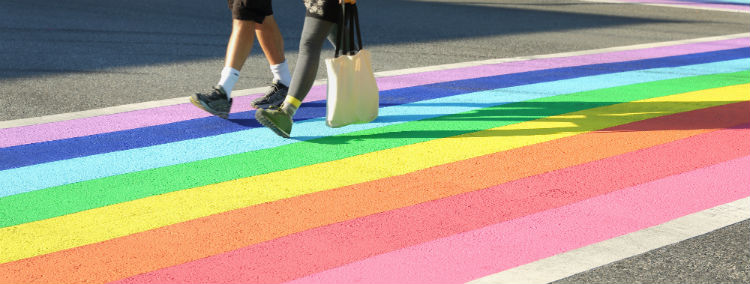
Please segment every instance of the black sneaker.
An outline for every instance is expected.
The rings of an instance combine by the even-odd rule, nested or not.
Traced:
[[[206,93],[196,93],[190,97],[190,101],[196,106],[214,115],[218,116],[222,118],[227,119],[231,108],[232,100],[227,98],[226,92],[224,90],[221,86],[217,85],[210,92]]]
[[[252,101],[251,106],[257,109],[266,108],[273,106],[279,107],[285,99],[289,89],[287,86],[275,80],[268,88],[265,95]]]

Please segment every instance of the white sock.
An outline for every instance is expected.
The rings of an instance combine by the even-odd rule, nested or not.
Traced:
[[[231,67],[227,66],[222,69],[221,73],[221,77],[218,83],[225,91],[228,99],[231,98],[231,92],[234,86],[239,79],[240,71],[237,70]]]
[[[287,65],[286,61],[276,65],[270,65],[270,68],[273,74],[273,79],[278,81],[288,87],[290,85],[291,81],[291,76],[288,65]]]

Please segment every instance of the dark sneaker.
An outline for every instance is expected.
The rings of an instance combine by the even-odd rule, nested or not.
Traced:
[[[258,98],[251,102],[251,106],[257,109],[266,108],[273,106],[280,106],[283,102],[288,92],[288,86],[285,85],[277,81],[274,81],[271,86],[269,86],[264,96]]]
[[[232,100],[227,98],[226,92],[224,90],[221,86],[217,85],[210,92],[206,93],[196,93],[190,97],[190,101],[196,106],[214,115],[218,116],[222,118],[227,119],[231,108]]]
[[[276,134],[285,138],[289,138],[292,127],[293,121],[291,116],[280,108],[273,105],[270,109],[260,109],[256,111],[255,116],[256,120],[266,127],[270,129],[276,133]]]

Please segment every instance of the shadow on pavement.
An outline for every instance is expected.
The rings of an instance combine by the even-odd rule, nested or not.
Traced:
[[[599,113],[595,115],[571,115],[567,113],[579,110],[611,105],[615,102],[522,102],[507,106],[501,106],[483,109],[452,115],[444,116],[413,122],[414,129],[391,131],[386,127],[384,132],[365,135],[354,133],[308,140],[313,137],[292,137],[309,143],[330,144],[346,144],[352,141],[378,139],[411,140],[419,141],[437,138],[460,138],[500,136],[509,137],[523,137],[581,131],[597,125],[618,125],[616,132],[633,131],[683,130],[704,129],[726,129],[726,120],[719,119],[713,111],[710,118],[705,111],[692,118],[676,120],[664,123],[631,124],[627,121],[640,121],[650,118],[668,115],[687,106],[695,108],[704,108],[710,106],[703,102],[653,102],[629,103],[627,108],[606,109],[615,111]],[[410,121],[419,117],[394,115],[395,116],[381,116],[373,122],[385,123]],[[524,128],[492,129],[500,126],[527,122],[544,118],[542,121],[527,123]],[[737,113],[726,113],[729,118]],[[747,129],[750,125],[745,124],[741,127]],[[721,105],[735,102],[720,102]],[[559,117],[548,117],[558,115]],[[465,135],[460,137],[453,136]]]
[[[104,0],[41,0],[37,1],[5,0],[0,3],[0,65],[0,79],[56,74],[102,72],[108,68],[170,63],[209,59],[223,58],[230,29],[230,14],[224,1],[186,0],[138,0],[126,1]],[[644,23],[671,22],[667,20],[537,10],[532,5],[547,5],[520,2],[516,7],[526,5],[530,8],[512,8],[499,3],[478,6],[473,3],[450,3],[431,1],[390,0],[369,0],[359,2],[363,32],[367,45],[381,45],[477,38],[492,36],[541,32],[560,32],[569,30],[645,24]],[[300,0],[290,1],[274,1],[275,16],[283,33],[287,52],[296,52],[304,15],[304,8]],[[254,54],[260,51],[256,42]]]

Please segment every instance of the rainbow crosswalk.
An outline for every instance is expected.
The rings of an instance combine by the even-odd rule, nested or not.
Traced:
[[[711,10],[729,12],[733,12],[750,13],[750,1],[746,0],[585,0],[592,2],[624,3],[672,7],[697,9],[706,10]]]
[[[750,197],[750,44],[750,34],[742,35],[566,54],[481,62],[379,76],[381,99],[380,117],[372,123],[333,129],[324,126],[324,86],[315,87],[295,117],[292,139],[281,139],[255,122],[248,102],[257,95],[237,97],[230,121],[211,117],[185,102],[43,123],[7,122],[0,135],[0,283],[183,283],[187,282],[214,283],[464,283]]]

